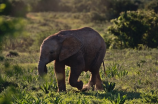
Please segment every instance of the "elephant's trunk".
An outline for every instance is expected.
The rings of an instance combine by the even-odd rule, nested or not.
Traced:
[[[47,72],[47,68],[45,63],[41,61],[39,61],[38,66],[38,72],[40,76],[44,76]]]

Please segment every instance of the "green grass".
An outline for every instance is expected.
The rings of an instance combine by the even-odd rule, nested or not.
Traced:
[[[66,66],[66,78],[67,92],[63,92],[59,93],[57,91],[57,85],[54,71],[53,62],[47,65],[48,69],[48,73],[45,79],[41,79],[38,75],[37,69],[37,65],[39,53],[31,53],[33,54],[25,53],[19,53],[19,57],[5,57],[0,63],[2,67],[0,67],[1,72],[0,81],[1,82],[0,87],[0,102],[9,101],[5,99],[10,99],[9,102],[18,103],[59,103],[66,103],[64,104],[72,103],[83,104],[83,103],[87,104],[96,103],[114,103],[121,104],[121,102],[130,103],[158,103],[158,74],[157,76],[158,70],[158,66],[156,61],[157,55],[157,49],[143,50],[140,51],[131,49],[125,49],[123,50],[108,50],[105,57],[105,61],[107,76],[104,75],[103,67],[101,65],[100,72],[101,78],[104,84],[104,91],[92,91],[92,90],[85,92],[80,92],[75,88],[71,87],[68,83],[68,77],[70,68]],[[79,79],[83,80],[84,84],[88,82],[90,75],[89,71],[88,73],[83,72]],[[115,83],[115,87],[110,90],[107,90],[111,83]],[[117,74],[124,71],[129,73],[119,76]],[[115,71],[114,75],[108,74],[112,72],[113,69]],[[7,53],[5,52],[2,54],[4,55]]]

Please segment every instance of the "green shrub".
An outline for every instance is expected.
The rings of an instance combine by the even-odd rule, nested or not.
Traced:
[[[138,44],[142,44],[153,48],[157,47],[158,41],[158,30],[157,32],[158,24],[158,16],[155,12],[151,11],[137,10],[139,11],[130,11],[121,13],[121,14],[117,19],[113,19],[111,22],[114,24],[108,28],[108,33],[115,35],[119,40],[120,42],[118,43],[122,45],[121,46],[127,47],[131,47],[134,48],[138,46]]]
[[[120,78],[127,75],[128,73],[128,71],[127,70],[123,70],[123,67],[117,63],[112,63],[114,64],[110,64],[106,66],[106,74],[108,78],[112,78],[118,76]]]
[[[116,95],[112,96],[111,101],[112,104],[124,104],[127,97],[126,95],[123,95],[121,98],[120,93],[118,93],[117,97]],[[114,100],[114,101],[113,102],[113,100]]]
[[[115,87],[115,83],[113,82],[109,82],[111,83],[107,82],[103,83],[105,84],[105,89],[103,89],[109,92],[113,91],[113,90]]]
[[[18,52],[14,51],[11,51],[8,53],[14,56],[19,56]]]

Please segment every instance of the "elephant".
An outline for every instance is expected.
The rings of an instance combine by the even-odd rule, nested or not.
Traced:
[[[72,30],[65,30],[59,31],[59,32],[49,36],[45,39],[43,41],[40,47],[40,54],[38,66],[38,72],[40,76],[42,76],[46,75],[47,71],[46,64],[47,64],[52,61],[54,61],[55,74],[56,76],[58,87],[58,91],[66,91],[65,76],[65,66],[70,66],[69,83],[72,87],[76,87],[77,89],[81,91],[83,90],[87,90],[94,87],[95,85],[95,90],[103,90],[102,82],[100,77],[99,70],[104,58],[106,51],[106,45],[103,39],[98,32],[89,27],[83,27],[85,28],[81,28]],[[86,71],[84,72],[90,71],[91,73],[90,79],[88,83],[89,84],[87,84],[83,86],[83,82],[82,81],[78,79],[82,71]]]

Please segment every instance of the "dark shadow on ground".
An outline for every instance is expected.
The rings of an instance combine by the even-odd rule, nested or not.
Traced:
[[[111,99],[112,98],[115,96],[117,99],[119,93],[121,98],[123,95],[126,95],[126,99],[129,100],[142,98],[141,97],[140,95],[142,94],[138,92],[131,92],[125,91],[121,91],[117,89],[115,89],[109,92],[106,90],[107,91],[103,91],[103,93],[101,93],[98,91],[91,91],[93,90],[83,92],[75,90],[76,89],[70,89],[66,91],[71,91],[77,93],[81,93],[85,95],[86,96],[91,95],[89,96],[94,96],[100,99],[107,98]],[[104,82],[102,83],[106,83],[108,82]]]
[[[115,90],[111,92],[99,93],[96,91],[97,92],[93,91],[95,92],[86,91],[88,92],[83,92],[84,95],[93,95],[98,98],[101,99],[106,98],[110,98],[114,96],[116,96],[117,99],[118,94],[119,92],[121,97],[124,95],[128,96],[125,98],[129,100],[132,99],[136,99],[141,98],[140,94],[142,93],[136,92],[127,92]]]
[[[2,81],[0,83],[0,93],[9,86],[19,87],[18,86],[18,85],[14,83],[10,82]]]

